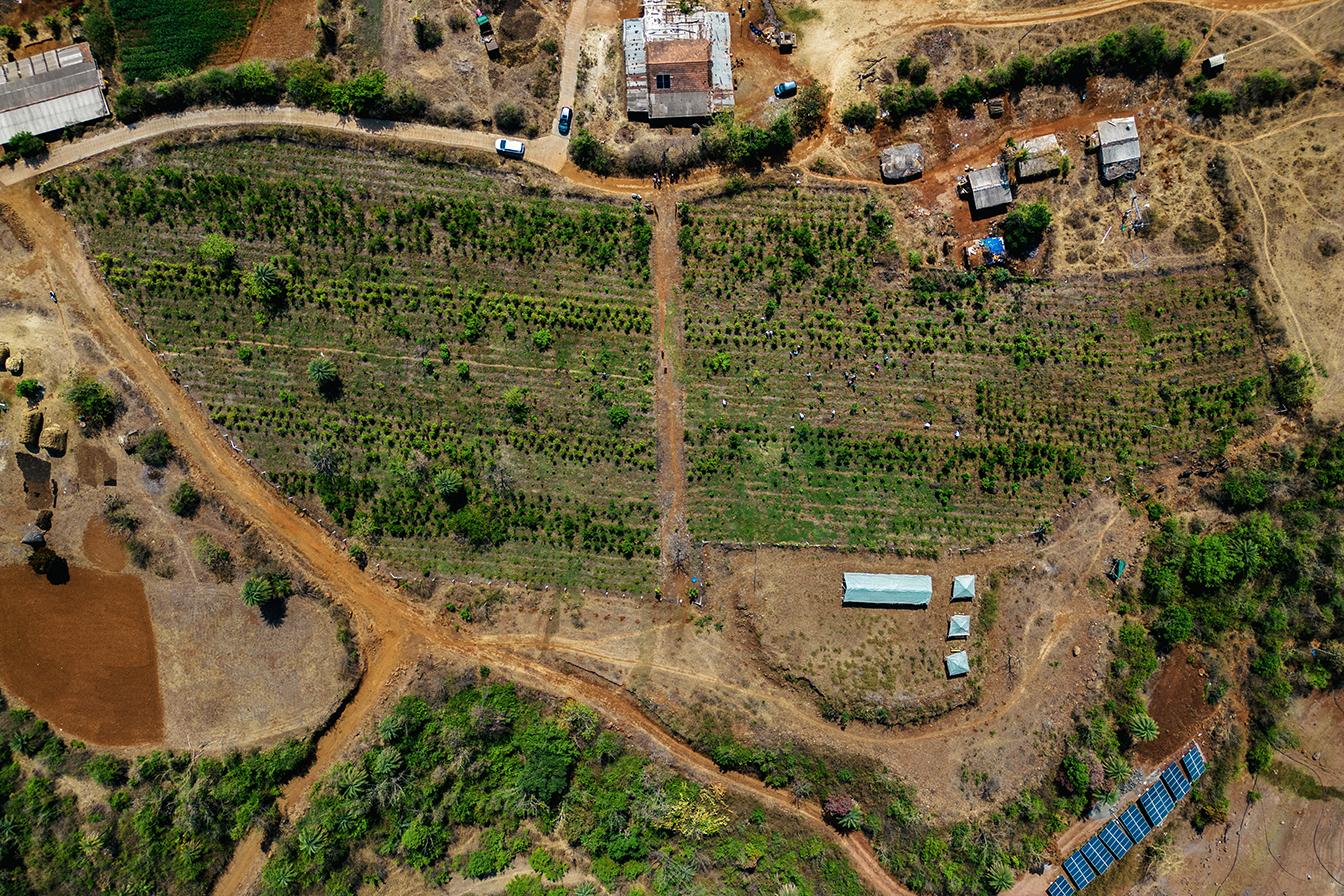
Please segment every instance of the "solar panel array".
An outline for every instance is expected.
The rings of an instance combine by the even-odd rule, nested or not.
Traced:
[[[1081,849],[1089,863],[1098,875],[1103,874],[1113,864],[1114,860],[1110,853],[1098,837],[1094,837],[1086,842]]]
[[[1047,896],[1072,896],[1076,892],[1066,876],[1060,875],[1051,883],[1047,889]]]
[[[1099,833],[1098,837],[1105,845],[1116,860],[1122,859],[1134,845],[1118,821],[1110,820]]]
[[[1184,798],[1190,792],[1191,784],[1182,771],[1178,763],[1173,763],[1164,770],[1160,779],[1166,784],[1173,797],[1177,801]]]
[[[1136,843],[1140,842],[1153,828],[1148,822],[1137,805],[1131,805],[1121,813],[1120,820],[1132,840]]]
[[[1193,784],[1205,771],[1205,761],[1198,745],[1193,742],[1181,758],[1164,769],[1158,780],[1116,819],[1109,821],[1100,832],[1064,860],[1063,867],[1067,875],[1058,877],[1047,887],[1047,896],[1069,896],[1083,889],[1131,850],[1173,811],[1175,803],[1189,794]]]

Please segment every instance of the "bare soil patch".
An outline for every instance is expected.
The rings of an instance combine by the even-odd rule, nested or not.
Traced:
[[[117,469],[115,461],[107,449],[101,446],[82,441],[75,449],[75,457],[78,469],[78,477],[81,485],[91,487],[116,484]]]
[[[1216,704],[1210,704],[1205,696],[1206,674],[1198,658],[1182,645],[1165,658],[1152,686],[1149,701],[1149,713],[1159,725],[1159,738],[1137,747],[1134,755],[1144,763],[1153,764],[1160,762],[1190,740],[1193,735],[1201,729],[1205,720],[1217,710]]]
[[[69,582],[54,586],[25,565],[0,566],[0,677],[9,691],[64,733],[92,743],[109,746],[127,746],[156,742],[163,734],[163,708],[160,696],[154,635],[142,584],[134,576],[116,575],[71,566]]]
[[[107,572],[120,572],[125,568],[126,556],[123,542],[110,528],[101,516],[90,517],[85,526],[82,541],[82,546],[85,557],[92,565]]]
[[[288,60],[305,57],[313,53],[315,33],[306,27],[309,20],[316,12],[316,0],[269,0],[258,13],[241,53],[243,59]]]

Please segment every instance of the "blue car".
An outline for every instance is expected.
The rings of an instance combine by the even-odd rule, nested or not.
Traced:
[[[573,111],[571,107],[566,106],[561,109],[558,124],[558,131],[560,135],[566,136],[570,133]]]
[[[774,90],[775,97],[781,99],[793,96],[797,93],[798,87],[796,81],[788,81],[777,84]]]

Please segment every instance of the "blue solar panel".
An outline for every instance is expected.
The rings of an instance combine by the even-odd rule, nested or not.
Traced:
[[[1065,876],[1061,875],[1052,882],[1047,889],[1047,896],[1072,896],[1077,892],[1069,881]]]
[[[1158,826],[1167,816],[1174,807],[1174,803],[1165,786],[1159,780],[1140,797],[1138,803],[1143,812],[1153,827]]]
[[[1117,821],[1111,820],[1102,829],[1098,836],[1117,861],[1123,857],[1133,845],[1128,835]]]
[[[1064,860],[1063,866],[1071,879],[1076,889],[1080,890],[1084,888],[1094,880],[1096,876],[1084,858],[1081,849],[1072,854]]]
[[[1197,743],[1193,743],[1183,756],[1181,762],[1192,783],[1200,778],[1206,770],[1205,759]]]
[[[1111,855],[1099,838],[1094,836],[1083,845],[1081,849],[1088,861],[1099,875],[1103,874],[1114,861]]]
[[[1131,805],[1121,814],[1120,819],[1131,839],[1137,844],[1153,829],[1136,805]]]
[[[1163,772],[1161,776],[1162,781],[1166,784],[1175,801],[1183,799],[1190,791],[1190,784],[1185,777],[1177,763],[1171,763]]]

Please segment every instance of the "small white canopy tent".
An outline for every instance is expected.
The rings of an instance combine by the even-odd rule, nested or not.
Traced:
[[[958,575],[953,579],[951,600],[955,601],[962,600],[970,600],[975,597],[976,585],[976,577],[974,574]]]
[[[948,677],[952,678],[967,675],[969,672],[969,661],[967,651],[959,651],[949,655],[945,659],[945,661]]]
[[[956,639],[964,639],[969,637],[971,618],[969,615],[954,615],[950,617],[947,637],[949,640]]]

